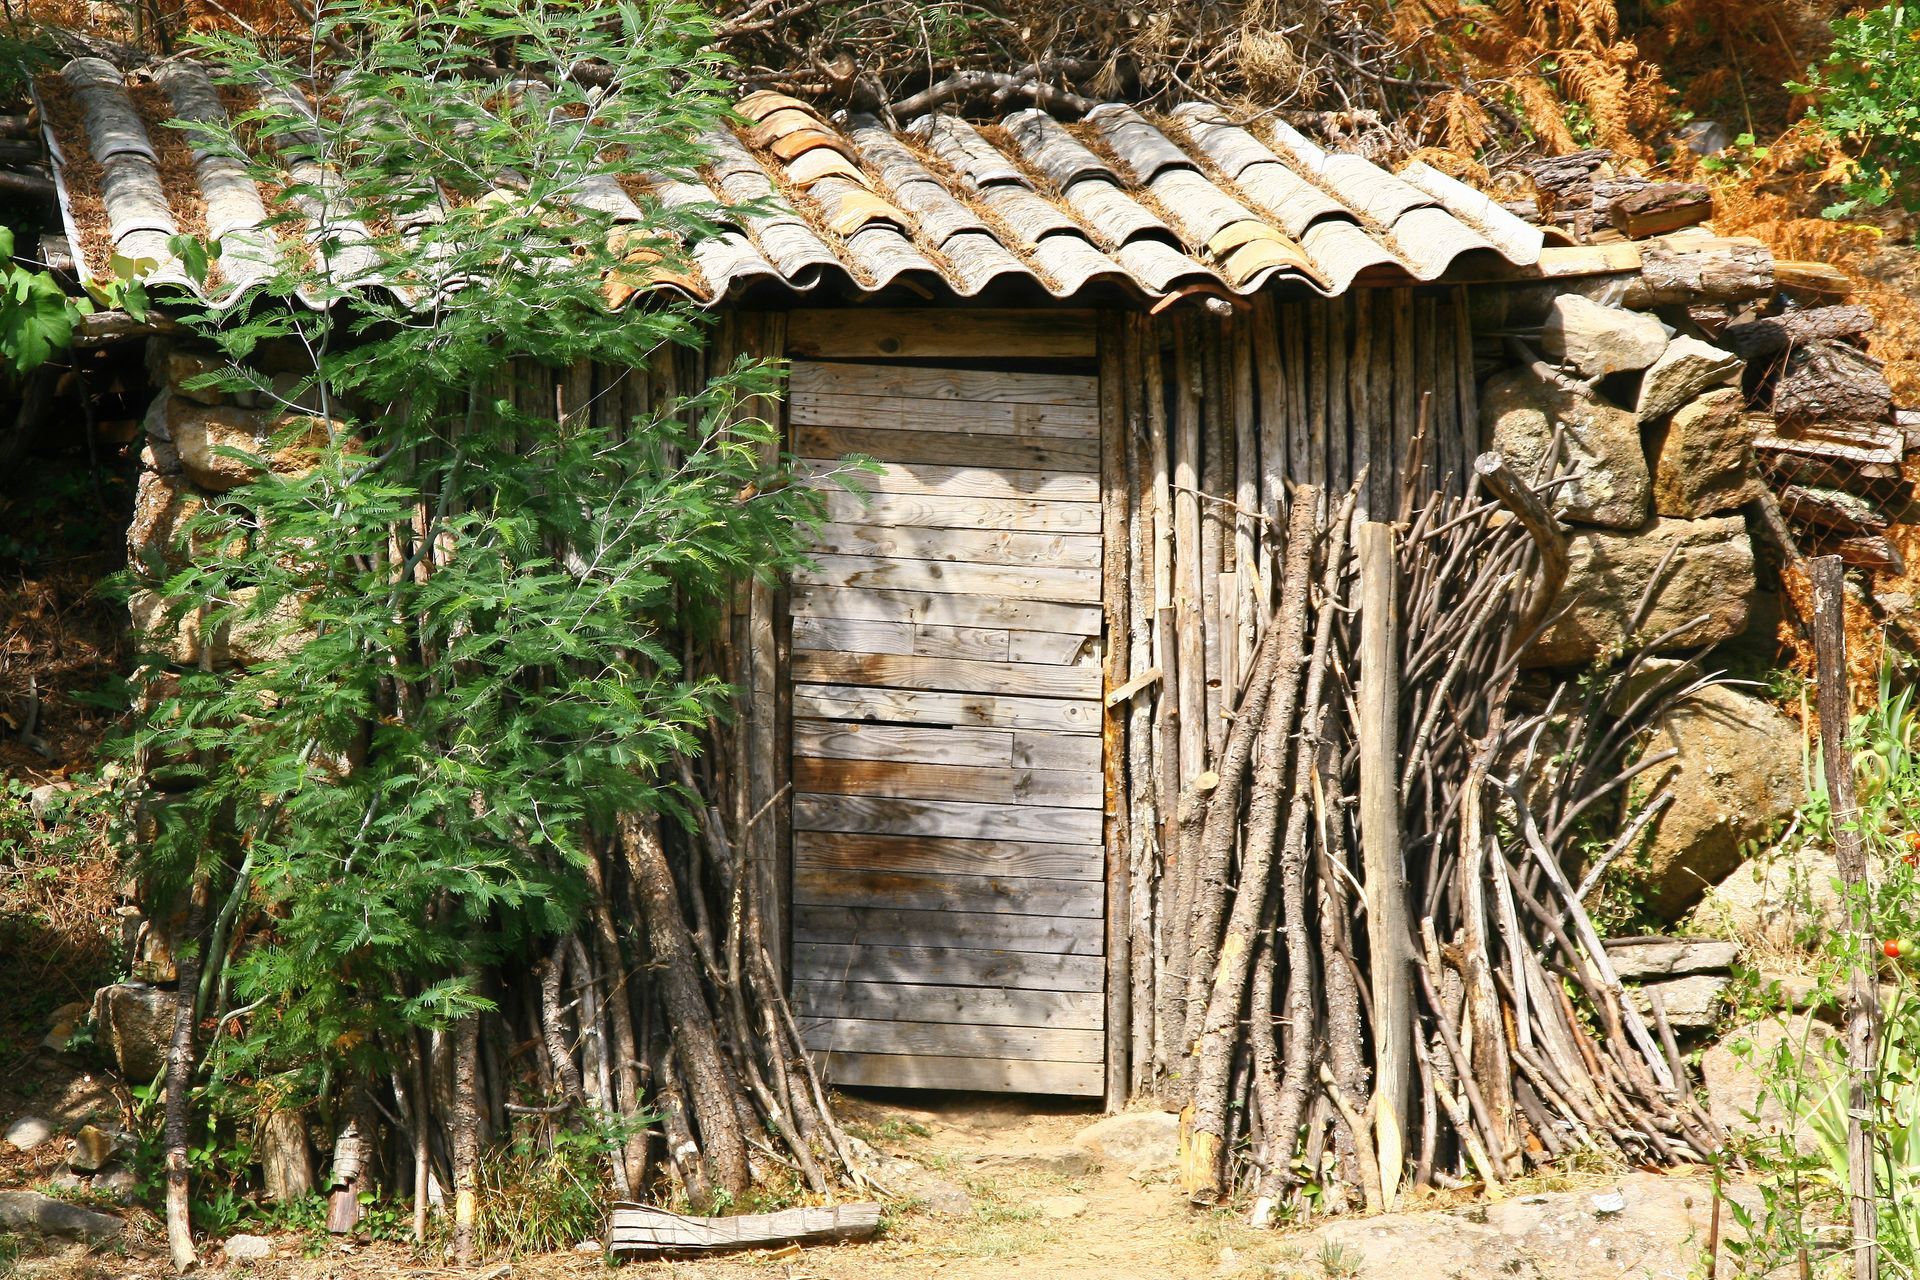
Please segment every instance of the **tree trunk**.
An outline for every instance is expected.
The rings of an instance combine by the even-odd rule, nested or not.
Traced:
[[[314,1171],[304,1112],[297,1109],[282,1108],[270,1112],[263,1122],[260,1142],[264,1190],[267,1198],[279,1204],[306,1198],[314,1189]]]
[[[455,1028],[454,1107],[453,1142],[455,1197],[453,1248],[456,1264],[465,1268],[474,1262],[477,1248],[477,1167],[479,1152],[479,1123],[478,1070],[480,1022],[478,1013],[465,1016]]]
[[[1817,699],[1823,769],[1828,791],[1836,861],[1847,890],[1853,939],[1846,1041],[1849,1085],[1847,1149],[1854,1280],[1875,1280],[1879,1272],[1873,1121],[1877,1105],[1877,1036],[1878,995],[1869,960],[1874,940],[1866,935],[1868,904],[1867,866],[1859,830],[1854,771],[1848,740],[1851,718],[1844,617],[1845,588],[1844,565],[1838,557],[1824,556],[1811,561],[1814,596],[1812,627],[1816,653]]]
[[[750,1170],[735,1108],[738,1090],[721,1050],[717,1030],[702,987],[668,863],[652,819],[629,818],[623,822],[623,838],[645,920],[674,1051],[682,1069],[686,1091],[714,1188],[738,1200],[749,1190]]]
[[[199,936],[204,919],[209,886],[199,878],[192,887],[186,939],[175,949],[178,956],[174,1021],[167,1059],[164,1084],[165,1214],[170,1260],[176,1272],[185,1274],[199,1265],[192,1236],[188,1158],[192,1125],[190,1088],[196,1064],[194,999],[201,966]]]

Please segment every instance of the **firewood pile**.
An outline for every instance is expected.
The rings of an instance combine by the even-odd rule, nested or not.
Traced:
[[[1497,454],[1484,454],[1464,497],[1437,496],[1396,523],[1355,520],[1353,499],[1296,486],[1286,526],[1284,588],[1245,675],[1224,752],[1181,796],[1176,854],[1168,861],[1156,1041],[1177,1047],[1164,1087],[1183,1101],[1182,1176],[1188,1195],[1201,1204],[1250,1193],[1258,1222],[1313,1184],[1328,1208],[1390,1209],[1408,1188],[1481,1185],[1492,1191],[1529,1170],[1594,1150],[1652,1165],[1708,1161],[1721,1149],[1721,1134],[1691,1099],[1676,1039],[1657,998],[1646,1017],[1629,1002],[1582,899],[1671,799],[1658,787],[1619,825],[1634,780],[1674,754],[1633,751],[1642,728],[1706,680],[1696,656],[1651,661],[1687,628],[1652,637],[1606,672],[1552,682],[1520,675],[1522,653],[1550,622],[1567,567],[1562,531],[1547,505],[1556,481],[1527,483]],[[1627,632],[1642,632],[1647,600]]]

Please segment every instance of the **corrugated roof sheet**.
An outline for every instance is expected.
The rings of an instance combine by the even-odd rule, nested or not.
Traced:
[[[712,303],[765,283],[803,292],[833,283],[873,292],[896,283],[970,297],[1001,281],[1026,281],[1062,299],[1104,282],[1153,300],[1192,287],[1244,294],[1283,282],[1337,295],[1363,274],[1384,283],[1435,280],[1466,258],[1526,267],[1539,260],[1543,234],[1483,194],[1422,164],[1396,176],[1358,156],[1330,153],[1282,123],[1242,125],[1213,104],[1190,103],[1154,119],[1121,104],[1102,105],[1071,125],[1029,109],[982,127],[949,115],[924,115],[896,131],[865,115],[834,121],[797,99],[761,91],[738,102],[739,126],[707,137],[709,157],[697,180],[651,182],[646,192],[668,204],[712,204],[713,231],[687,247],[691,271],[668,271],[656,245],[632,250],[633,271],[608,282],[615,304],[649,288],[671,288]],[[79,58],[57,73],[74,111],[42,114],[76,261],[89,275],[104,275],[111,252],[161,261],[153,278],[225,305],[262,286],[271,276],[275,242],[302,239],[302,219],[263,226],[285,193],[253,184],[240,164],[191,142],[189,172],[166,172],[165,121],[144,115],[127,75],[99,58]],[[206,66],[176,60],[136,75],[161,88],[179,117],[207,123],[223,121],[227,108]],[[166,251],[166,239],[188,225],[203,225],[226,244],[218,273],[198,288]],[[339,287],[381,286],[364,225],[334,223],[331,257]],[[581,201],[628,223],[644,216],[620,182],[588,187]],[[309,161],[288,170],[289,183],[324,192],[328,175]],[[289,97],[284,109],[311,119],[310,104]]]

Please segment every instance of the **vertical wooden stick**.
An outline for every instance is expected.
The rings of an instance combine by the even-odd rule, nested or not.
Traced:
[[[1106,880],[1106,954],[1105,1106],[1117,1113],[1127,1102],[1131,975],[1129,916],[1130,865],[1124,760],[1126,705],[1106,705],[1102,721],[1102,746]],[[1127,541],[1128,497],[1126,482],[1122,319],[1116,312],[1103,316],[1099,329],[1100,472],[1102,501],[1102,600],[1106,624],[1105,689],[1109,692],[1127,681],[1130,658],[1126,599],[1129,570]]]
[[[1395,551],[1392,525],[1376,521],[1360,525],[1358,543],[1360,574],[1361,647],[1358,725],[1361,838],[1371,976],[1375,1081],[1373,1116],[1384,1205],[1391,1210],[1401,1179],[1406,1150],[1404,1123],[1411,1077],[1414,994],[1408,947],[1411,934],[1402,854],[1399,785],[1399,650]]]
[[[1867,866],[1858,824],[1859,812],[1848,736],[1851,711],[1846,654],[1844,562],[1833,555],[1812,559],[1813,608],[1812,627],[1816,661],[1818,721],[1837,865],[1848,892],[1853,940],[1846,1043],[1849,1078],[1848,1168],[1854,1280],[1875,1280],[1879,1272],[1872,1116],[1877,1100],[1877,993],[1868,957],[1874,940],[1863,935]]]

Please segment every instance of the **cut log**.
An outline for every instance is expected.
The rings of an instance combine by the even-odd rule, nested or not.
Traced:
[[[1837,340],[1817,339],[1795,349],[1776,386],[1773,406],[1776,418],[1783,421],[1820,422],[1832,420],[1879,422],[1891,420],[1892,394],[1879,362],[1856,348]]]
[[[837,1206],[796,1208],[773,1213],[722,1217],[694,1217],[640,1204],[617,1204],[612,1211],[609,1247],[611,1254],[644,1257],[779,1247],[792,1244],[813,1245],[871,1238],[878,1231],[882,1206],[877,1203],[865,1202]]]
[[[1696,183],[1647,183],[1611,199],[1607,212],[1613,226],[1632,239],[1667,233],[1706,221],[1712,214],[1711,195],[1704,185]]]
[[[1792,260],[1776,260],[1774,268],[1777,286],[1782,292],[1830,296],[1844,296],[1853,292],[1854,285],[1853,278],[1845,272],[1826,263]]]
[[[1905,458],[1906,438],[1899,429],[1881,423],[1830,421],[1817,423],[1783,423],[1756,436],[1753,447],[1763,456],[1781,454],[1814,459],[1830,463],[1871,464],[1897,468]]]
[[[1640,246],[1640,275],[1627,283],[1619,304],[1636,310],[1669,305],[1689,305],[1705,302],[1741,302],[1769,295],[1775,289],[1773,254],[1758,240],[1692,235],[1649,241]]]
[[[1800,310],[1730,326],[1721,334],[1720,344],[1749,362],[1775,355],[1820,339],[1840,339],[1865,334],[1873,328],[1873,316],[1865,307],[1856,305],[1837,305]]]
[[[1904,562],[1897,549],[1886,537],[1877,535],[1863,535],[1843,539],[1833,545],[1832,550],[1843,562],[1854,567],[1885,570],[1897,573],[1904,571]]]
[[[1788,485],[1780,493],[1780,507],[1784,514],[1801,523],[1850,535],[1884,533],[1889,524],[1888,518],[1870,501],[1840,489],[1812,486]]]

